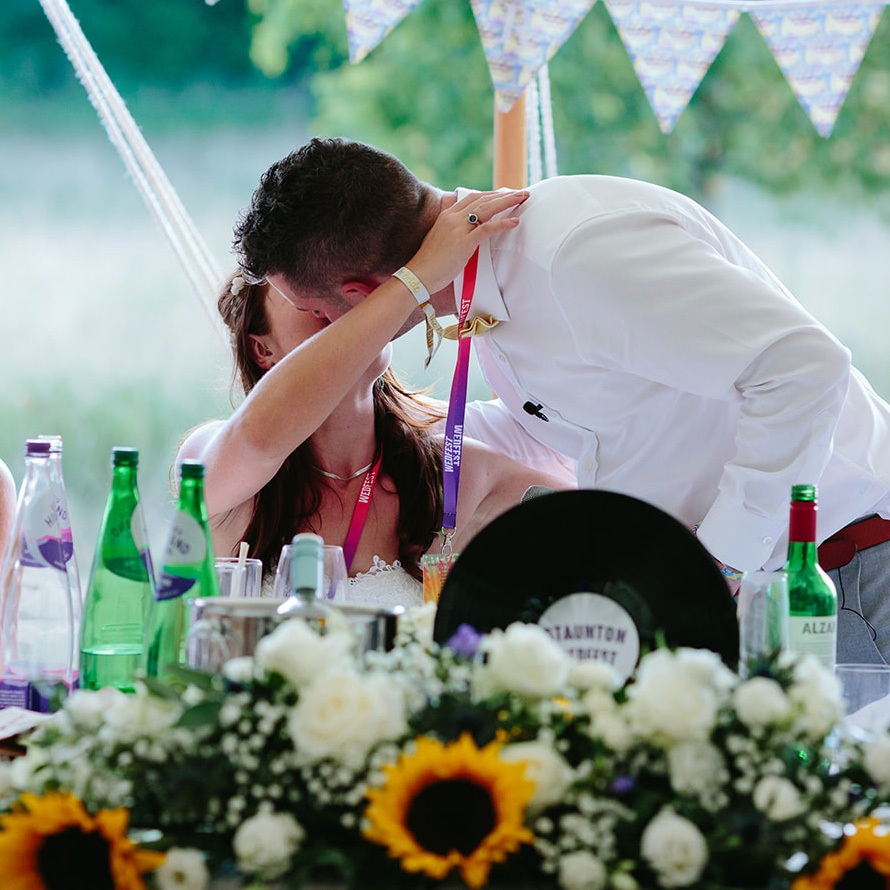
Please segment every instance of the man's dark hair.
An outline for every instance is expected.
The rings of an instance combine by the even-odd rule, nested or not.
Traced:
[[[419,247],[426,232],[423,222],[428,190],[397,158],[373,147],[340,138],[314,139],[269,168],[253,195],[249,209],[241,215],[234,234],[234,246],[246,275],[257,281],[272,273],[283,274],[290,285],[306,296],[324,297],[347,280],[360,280],[374,274],[390,274],[406,263]]]

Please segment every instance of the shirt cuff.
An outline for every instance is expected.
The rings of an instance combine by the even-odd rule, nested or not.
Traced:
[[[742,571],[755,571],[760,569],[770,560],[782,527],[781,523],[751,513],[737,505],[724,504],[718,500],[714,503],[698,529],[697,535],[700,541],[718,561]]]

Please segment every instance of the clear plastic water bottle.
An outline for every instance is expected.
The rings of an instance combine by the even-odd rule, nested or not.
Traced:
[[[279,615],[286,618],[302,618],[318,631],[336,624],[336,610],[325,601],[324,562],[324,540],[314,533],[300,533],[292,538],[289,585],[290,589],[289,597],[276,609]]]
[[[77,595],[74,599],[74,627],[75,639],[79,636],[81,618],[83,614],[83,589],[80,583],[80,573],[77,567],[77,551],[74,546],[74,537],[71,532],[71,519],[68,510],[68,497],[65,491],[65,479],[62,473],[62,436],[41,434],[37,438],[50,443],[49,455],[50,471],[52,475],[57,511],[59,515],[59,525],[62,531],[62,546],[65,552],[65,567],[71,579],[71,589],[77,591]]]
[[[67,515],[61,516],[58,486],[51,457],[53,443],[44,439],[28,439],[25,451],[25,474],[19,495],[14,523],[0,577],[0,615],[2,619],[2,671],[0,675],[0,707],[16,706],[39,711],[49,711],[56,697],[67,693],[75,681],[75,625],[74,602],[79,601],[80,591],[75,588],[68,565],[73,556]],[[68,540],[63,532],[68,527]]]
[[[61,530],[61,537],[65,558],[66,569],[69,575],[72,598],[75,643],[73,660],[73,684],[78,685],[79,661],[79,653],[78,642],[82,627],[83,605],[83,593],[78,566],[77,553],[74,544],[62,467],[63,439],[59,434],[40,434],[37,439],[50,442],[50,463],[55,502]]]

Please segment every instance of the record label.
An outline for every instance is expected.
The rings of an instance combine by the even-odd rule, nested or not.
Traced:
[[[615,600],[597,593],[580,592],[558,599],[541,614],[538,624],[569,656],[579,661],[600,661],[613,667],[623,679],[629,678],[636,667],[640,651],[639,632],[630,614]]]

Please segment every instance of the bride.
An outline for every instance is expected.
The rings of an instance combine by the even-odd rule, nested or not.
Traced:
[[[296,532],[313,531],[329,543],[343,545],[352,526],[361,534],[349,569],[352,599],[410,606],[422,602],[420,556],[441,550],[442,492],[442,437],[433,429],[443,419],[439,406],[403,388],[389,367],[392,348],[387,342],[372,363],[350,383],[347,357],[334,357],[324,362],[302,347],[331,324],[325,318],[297,309],[268,284],[250,285],[239,275],[231,276],[217,304],[230,333],[238,379],[246,397],[229,420],[206,423],[186,436],[176,459],[197,458],[205,464],[205,494],[216,555],[234,555],[242,539],[250,544],[250,555],[263,561],[266,576],[273,572],[282,547]],[[553,461],[554,475],[531,469],[475,440],[464,438],[454,547],[455,553],[495,517],[518,502],[532,484],[564,489],[570,485],[559,462]],[[379,468],[363,524],[355,526],[359,494],[379,460]]]

